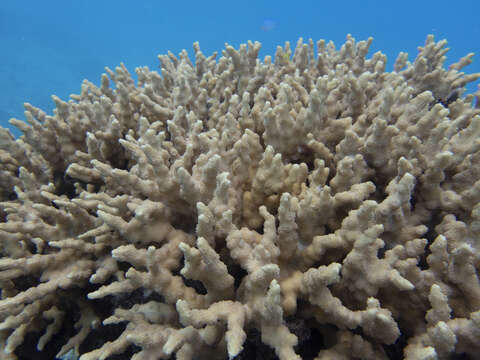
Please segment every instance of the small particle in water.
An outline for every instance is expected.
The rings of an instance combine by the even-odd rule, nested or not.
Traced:
[[[261,30],[267,32],[274,30],[275,26],[276,26],[276,22],[274,20],[270,19],[264,19],[262,23]]]

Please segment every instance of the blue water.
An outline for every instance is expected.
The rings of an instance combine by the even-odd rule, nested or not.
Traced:
[[[273,54],[277,45],[283,45],[287,39],[294,45],[299,37],[332,40],[340,46],[349,32],[359,41],[373,35],[374,41],[369,54],[380,50],[389,56],[389,71],[399,51],[407,51],[412,61],[428,34],[434,34],[437,40],[445,38],[449,41],[448,65],[470,52],[478,53],[474,63],[463,70],[467,72],[480,72],[480,1],[471,0],[453,1],[409,1],[320,1],[187,1],[77,0],[73,1],[47,0],[0,0],[0,37],[1,41],[0,82],[0,125],[9,127],[8,119],[12,117],[24,119],[22,103],[29,102],[51,114],[53,106],[50,96],[54,94],[66,100],[71,93],[78,93],[82,80],[86,78],[97,84],[105,66],[113,68],[123,61],[132,72],[136,66],[146,65],[153,69],[158,67],[157,55],[171,51],[175,54],[186,48],[191,55],[192,43],[198,40],[205,55],[224,48],[225,41],[236,47],[248,40],[259,40],[263,45],[260,55]],[[472,92],[476,87],[476,83],[467,89]]]

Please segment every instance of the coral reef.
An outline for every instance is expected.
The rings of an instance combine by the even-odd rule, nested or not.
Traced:
[[[480,352],[480,111],[477,94],[465,94],[465,85],[479,78],[480,74],[465,74],[460,70],[471,62],[473,53],[445,69],[446,41],[435,42],[430,35],[413,63],[401,52],[391,73],[386,71],[386,56],[379,52],[366,58],[372,40],[356,42],[350,35],[339,50],[331,43],[299,40],[293,53],[289,44],[278,48],[274,58],[257,59],[261,43],[251,42],[236,49],[227,45],[220,58],[204,56],[196,43],[194,65],[185,52],[159,56],[161,73],[138,67],[136,82],[123,65],[104,74],[99,87],[85,80],[80,93],[67,102],[53,96],[56,107],[52,116],[26,103],[26,121],[11,120],[24,134],[18,139],[0,128],[0,360],[38,358],[47,353],[66,359],[284,359],[448,359],[456,354],[473,360]]]

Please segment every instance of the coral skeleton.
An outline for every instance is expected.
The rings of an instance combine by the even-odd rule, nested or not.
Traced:
[[[386,72],[386,56],[379,52],[367,57],[372,38],[358,42],[350,35],[339,50],[331,43],[299,40],[295,49],[279,46],[274,57],[258,58],[260,43],[252,42],[206,57],[195,42],[193,62],[184,52],[159,56],[161,72],[137,67],[135,80],[124,65],[103,74],[100,86],[84,80],[79,94],[66,101],[53,96],[56,107],[52,116],[26,102],[26,121],[10,120],[24,134],[16,140],[7,129],[0,128],[0,360],[39,358],[48,352],[61,359],[97,360],[216,359],[451,359],[454,355],[477,360],[480,352],[480,92],[466,93],[466,85],[478,79],[480,74],[466,74],[460,70],[472,62],[472,53],[445,69],[446,42],[429,36],[412,63],[405,52],[399,55],[391,72]]]

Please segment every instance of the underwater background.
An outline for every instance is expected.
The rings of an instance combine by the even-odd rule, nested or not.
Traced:
[[[262,42],[261,59],[266,55],[274,55],[276,47],[289,40],[294,49],[299,37],[334,41],[337,47],[341,46],[350,32],[357,41],[375,37],[368,56],[380,50],[388,56],[387,71],[391,71],[398,52],[409,52],[409,60],[413,61],[417,54],[417,46],[422,46],[428,34],[434,34],[436,40],[446,38],[451,51],[447,55],[447,65],[472,52],[477,53],[473,64],[464,69],[467,73],[480,72],[480,0],[448,1],[444,0],[430,1],[320,1],[218,1],[86,0],[69,1],[51,0],[1,0],[0,5],[0,126],[9,127],[16,136],[20,134],[7,123],[12,116],[24,120],[23,103],[28,102],[51,114],[53,108],[52,93],[67,101],[69,95],[79,93],[82,80],[86,79],[98,85],[105,66],[113,69],[122,61],[133,74],[136,67],[145,65],[152,69],[158,69],[157,55],[170,51],[176,55],[185,48],[193,60],[192,43],[198,40],[202,51],[207,57],[216,50],[220,53],[226,42],[236,47],[249,40]],[[467,89],[468,93],[476,90],[479,81]]]

